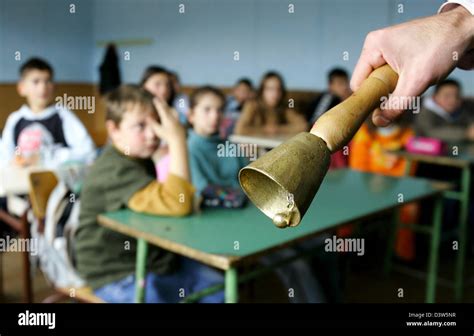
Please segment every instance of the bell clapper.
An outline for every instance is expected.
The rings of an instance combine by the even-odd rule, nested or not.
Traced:
[[[287,205],[287,209],[283,212],[275,214],[273,218],[273,222],[277,227],[281,228],[285,228],[289,226],[290,226],[290,222],[293,215],[293,210],[295,205],[294,202],[294,198],[293,194],[289,193],[288,192],[287,199],[288,203]]]

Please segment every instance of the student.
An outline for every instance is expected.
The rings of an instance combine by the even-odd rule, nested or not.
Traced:
[[[2,163],[6,165],[28,166],[35,165],[40,165],[44,167],[54,169],[67,160],[92,161],[95,155],[95,147],[92,140],[83,125],[73,112],[64,107],[53,104],[54,87],[53,80],[53,68],[45,61],[38,58],[31,58],[20,67],[20,79],[18,83],[18,93],[26,99],[26,103],[17,111],[12,113],[7,120],[3,132],[3,137]]]
[[[223,138],[227,138],[231,134],[234,132],[235,125],[239,118],[241,114],[242,109],[246,102],[254,97],[254,92],[252,82],[247,78],[242,78],[237,81],[232,91],[232,94],[227,97],[224,117],[221,126],[220,133]]]
[[[432,97],[425,98],[422,110],[415,116],[415,129],[416,135],[441,139],[446,142],[453,142],[457,143],[465,141],[474,141],[474,115],[462,105],[461,92],[461,85],[455,80],[449,79],[441,82],[436,86]]]
[[[219,124],[222,119],[225,102],[225,97],[222,92],[213,87],[205,86],[194,91],[190,99],[191,106],[189,116],[189,121],[192,126],[188,139],[188,148],[190,152],[190,163],[192,180],[199,194],[209,186],[232,187],[240,189],[238,179],[238,172],[246,164],[246,160],[241,157],[218,156],[218,145],[223,143],[218,134]],[[279,277],[287,288],[293,288],[294,295],[289,297],[290,301],[295,303],[312,302],[321,302],[325,300],[317,278],[307,263],[300,259],[276,270]],[[291,248],[283,250],[260,259],[263,264],[268,265],[279,261],[284,258],[296,256],[297,251]],[[320,243],[320,240],[311,242],[307,246],[312,248]]]
[[[310,126],[312,126],[317,119],[323,114],[349,97],[352,93],[350,89],[348,72],[341,68],[333,68],[328,74],[328,90],[316,98],[311,104],[306,116]],[[331,155],[330,169],[334,169],[347,167],[347,156],[344,149],[341,149]]]
[[[349,75],[348,75],[347,71],[341,68],[333,68],[328,74],[328,90],[316,98],[310,105],[307,115],[307,119],[311,126],[323,113],[324,113],[349,97],[352,93],[350,89]]]
[[[240,189],[238,178],[238,171],[248,163],[248,159],[243,157],[238,157],[218,156],[218,149],[220,145],[224,145],[224,141],[219,137],[219,128],[223,118],[225,102],[225,97],[222,92],[215,88],[210,86],[204,86],[194,91],[190,99],[190,106],[189,121],[192,126],[188,133],[188,147],[190,154],[190,164],[193,184],[199,195],[209,185],[218,185],[226,187],[232,187]]]
[[[407,163],[406,159],[387,152],[393,150],[401,150],[414,135],[413,130],[407,126],[407,118],[401,118],[400,120],[386,127],[377,127],[368,120],[361,127],[354,137],[350,145],[349,156],[349,166],[353,169],[368,172],[392,176],[402,176],[405,174]],[[396,242],[396,254],[403,259],[410,261],[414,258],[415,254],[414,245],[414,232],[405,228],[399,230]],[[418,215],[418,208],[417,204],[412,203],[403,206],[401,209],[400,222],[409,224],[415,222]],[[346,235],[350,230],[340,230],[339,232]],[[414,173],[416,167],[412,165],[410,174]]]
[[[170,74],[166,68],[159,66],[150,66],[145,69],[140,82],[140,86],[149,92],[154,96],[165,102],[170,106],[172,106],[176,95],[173,84],[171,80]]]
[[[111,142],[104,150],[91,169],[85,181],[81,196],[80,223],[76,233],[76,250],[78,271],[93,289],[96,295],[108,302],[134,302],[135,276],[136,244],[134,239],[100,226],[97,222],[97,216],[102,213],[127,208],[137,212],[157,215],[176,216],[184,216],[191,213],[195,189],[191,185],[184,129],[164,102],[140,88],[132,86],[122,86],[106,96],[106,126]],[[223,277],[219,272],[192,260],[172,254],[150,245],[148,255],[148,265],[146,279],[146,302],[162,302],[173,303],[181,300],[180,293],[184,288],[185,293],[192,293],[223,281]],[[153,162],[151,157],[158,147],[160,140],[166,140],[170,150],[170,169],[167,179],[162,183],[157,181]],[[219,292],[203,298],[201,302],[223,302],[223,293]]]
[[[172,105],[179,115],[179,119],[182,124],[186,123],[189,106],[189,99],[187,95],[181,91],[181,85],[179,75],[175,72],[169,72],[170,79],[172,84],[175,95]]]
[[[307,130],[307,124],[303,116],[291,109],[287,107],[286,90],[283,79],[277,72],[267,72],[264,76],[261,82],[256,99],[246,103],[244,107],[241,115],[235,127],[235,133],[245,135],[262,135],[266,136],[283,135],[291,135]]]
[[[241,111],[246,102],[251,99],[254,95],[254,91],[252,81],[247,78],[240,78],[234,86],[232,91],[232,95],[227,97],[226,105],[225,109],[226,113],[234,113],[238,115]]]

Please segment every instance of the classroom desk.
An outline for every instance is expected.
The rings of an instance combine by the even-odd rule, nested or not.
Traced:
[[[29,174],[32,172],[36,172],[45,170],[46,169],[36,166],[24,168],[16,167],[4,167],[0,166],[0,197],[5,197],[8,195],[23,195],[28,194],[29,190]]]
[[[268,149],[272,149],[276,147],[285,141],[292,137],[290,136],[274,136],[272,137],[260,135],[241,135],[233,134],[229,136],[229,140],[234,143],[241,144],[253,144],[259,147]]]
[[[238,267],[256,261],[259,257],[306,239],[312,238],[325,231],[331,231],[342,225],[366,219],[387,211],[393,213],[392,231],[396,228],[398,216],[398,207],[406,203],[428,198],[436,198],[436,204],[432,229],[433,235],[429,264],[429,276],[427,280],[426,295],[426,302],[434,302],[435,295],[438,251],[441,223],[441,196],[445,189],[439,188],[427,180],[407,177],[403,178],[396,178],[358,172],[346,169],[329,172],[308,212],[299,226],[282,230],[275,227],[267,217],[251,204],[240,210],[212,209],[188,217],[176,218],[140,214],[126,209],[101,215],[97,218],[101,225],[138,239],[136,273],[136,301],[142,302],[144,294],[145,263],[148,243],[196,260],[225,271],[225,285],[220,285],[220,289],[225,288],[226,302],[237,302]],[[244,275],[240,280],[251,278]],[[398,202],[403,194],[403,203]],[[389,261],[391,255],[387,254]]]
[[[455,267],[454,288],[454,292],[456,303],[462,300],[464,284],[464,269],[467,246],[468,220],[471,178],[471,167],[474,163],[474,144],[462,144],[455,147],[448,145],[450,151],[445,154],[440,156],[411,153],[403,150],[391,152],[396,155],[407,159],[408,163],[406,170],[406,176],[411,170],[411,166],[412,162],[419,162],[443,166],[453,167],[461,169],[460,186],[460,191],[450,191],[445,193],[446,198],[458,200],[460,205],[459,226],[458,231],[459,249]]]

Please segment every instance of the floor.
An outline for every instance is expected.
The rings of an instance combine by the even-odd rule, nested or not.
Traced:
[[[354,265],[348,273],[345,281],[344,302],[357,303],[410,303],[423,302],[425,291],[425,282],[396,271],[385,277],[381,271],[380,265]],[[20,254],[15,252],[2,253],[3,271],[3,282],[4,296],[0,298],[0,302],[6,303],[21,302],[22,297],[21,268],[21,261]],[[285,293],[274,274],[269,274],[260,278],[250,285],[244,288],[241,297],[241,302],[286,302]],[[40,271],[36,271],[34,278],[34,290],[35,302],[40,302],[45,298],[54,293]],[[464,302],[474,302],[474,283],[468,279],[474,279],[474,258],[470,257],[467,262],[465,279],[468,285],[464,292]],[[446,257],[441,260],[439,273],[442,278],[451,278],[453,273],[453,264],[452,257]],[[437,302],[449,303],[453,301],[453,292],[450,288],[443,286],[438,286],[437,295]],[[403,297],[398,296],[400,287],[403,289]]]

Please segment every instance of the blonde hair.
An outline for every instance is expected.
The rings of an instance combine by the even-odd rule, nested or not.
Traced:
[[[135,105],[137,104],[146,109],[151,108],[155,113],[156,111],[153,102],[153,95],[139,86],[135,85],[123,85],[108,93],[104,98],[106,106],[106,120],[112,120],[117,126],[121,122],[124,114],[131,105]]]

